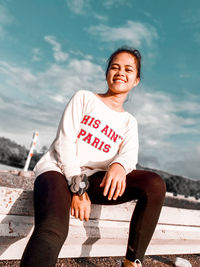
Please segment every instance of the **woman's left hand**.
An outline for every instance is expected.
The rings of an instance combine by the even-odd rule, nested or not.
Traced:
[[[109,168],[104,177],[100,185],[100,187],[104,187],[104,193],[103,191],[104,196],[107,196],[108,193],[108,198],[110,201],[113,197],[113,200],[115,200],[124,193],[126,186],[126,173],[124,168],[121,164],[117,163],[113,163]]]

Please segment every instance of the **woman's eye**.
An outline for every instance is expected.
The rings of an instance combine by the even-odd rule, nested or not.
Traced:
[[[116,66],[112,66],[111,69],[114,70],[119,68]]]
[[[126,69],[127,72],[133,72],[133,69]]]

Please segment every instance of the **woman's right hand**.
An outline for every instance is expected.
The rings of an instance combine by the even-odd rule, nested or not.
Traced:
[[[82,222],[83,220],[88,221],[89,219],[89,218],[91,210],[91,202],[87,193],[86,192],[81,196],[74,194],[72,198],[71,211],[71,215],[76,217],[74,218],[78,219],[79,218]]]

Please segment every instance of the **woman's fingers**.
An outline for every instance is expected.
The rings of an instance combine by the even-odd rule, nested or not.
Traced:
[[[71,208],[71,215],[74,216],[74,208]]]
[[[100,187],[104,187],[105,186],[106,178],[106,174],[102,180],[101,185],[100,183]]]
[[[84,219],[84,210],[80,209],[79,214],[79,218],[82,222]]]
[[[120,180],[116,181],[115,179],[111,179],[113,180],[107,182],[106,180],[106,185],[104,189],[104,195],[105,197],[108,193],[108,198],[110,201],[113,197],[113,200],[115,200],[119,197],[117,196],[122,196],[123,192],[124,193],[126,187],[126,183],[123,179],[123,181]]]
[[[106,174],[103,179],[100,185],[100,187],[104,187],[103,195],[106,196],[108,195],[108,199],[111,200],[112,198],[115,200],[124,193],[124,192],[126,185],[126,173],[124,168],[121,164],[117,163],[114,163],[110,165]]]
[[[113,178],[111,185],[108,196],[108,199],[111,200],[116,189],[116,185],[117,185],[115,180]]]
[[[125,182],[123,181],[119,181],[121,180],[116,181],[116,179],[112,179],[108,177],[105,182],[104,192],[103,193],[105,197],[108,193],[108,199],[111,200],[112,198],[112,196],[115,201],[119,195],[122,195],[125,189]],[[113,196],[114,195],[114,198]]]
[[[105,197],[108,193],[112,180],[111,178],[107,178],[105,184],[103,194]]]
[[[78,209],[75,209],[75,218],[78,219],[79,217],[79,213]]]
[[[78,218],[82,221],[85,219],[87,221],[89,220],[90,210],[91,209],[84,209],[86,210],[79,208],[81,209],[75,209],[75,213],[73,209],[73,213],[72,211],[71,214],[73,217],[74,215],[77,220]]]
[[[126,181],[123,181],[122,184],[121,189],[119,195],[120,196],[122,196],[125,190],[126,186]]]
[[[87,222],[89,219],[89,218],[91,210],[91,202],[89,196],[88,197],[87,193],[82,194],[84,195],[79,196],[75,194],[74,194],[72,198],[71,211],[71,215],[76,217],[74,218],[78,219],[79,218],[82,222],[85,219]]]
[[[90,213],[90,209],[86,209],[85,212],[85,220],[88,221],[89,219]]]
[[[118,197],[121,191],[122,187],[122,183],[120,182],[118,182],[117,185],[114,196],[113,195],[113,200],[116,200]]]

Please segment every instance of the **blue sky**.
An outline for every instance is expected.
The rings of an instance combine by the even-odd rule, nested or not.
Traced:
[[[33,133],[36,129],[40,133],[37,147],[39,151],[43,145],[49,146],[55,136],[58,123],[66,103],[77,90],[84,89],[103,93],[106,89],[104,73],[107,59],[113,50],[123,45],[127,45],[140,49],[142,56],[142,78],[139,86],[132,91],[126,103],[126,109],[137,118],[139,125],[140,143],[139,162],[144,166],[160,169],[200,180],[199,168],[200,160],[200,87],[200,4],[198,0],[185,1],[179,0],[147,0],[141,1],[137,0],[53,0],[49,1],[11,0],[0,0],[0,135],[7,137],[29,147]]]

